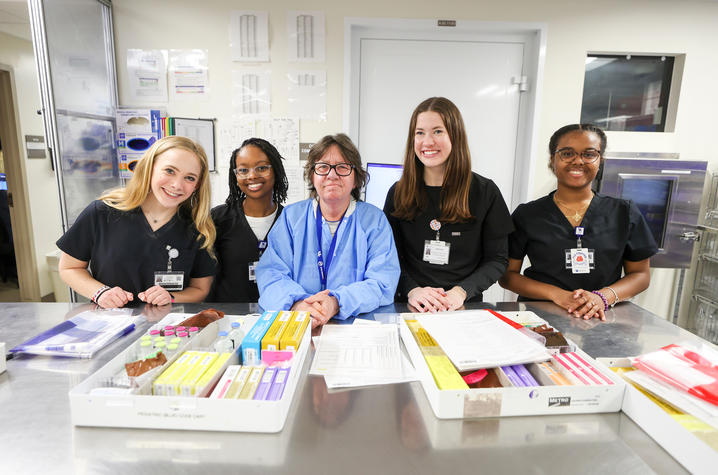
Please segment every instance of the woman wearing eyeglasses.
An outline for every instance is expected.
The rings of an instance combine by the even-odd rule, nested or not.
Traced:
[[[287,197],[288,183],[280,154],[272,144],[260,138],[251,138],[244,141],[241,146],[233,152],[230,159],[229,194],[224,204],[216,207],[211,212],[217,231],[215,247],[219,263],[219,269],[208,301],[217,302],[256,302],[259,297],[256,281],[255,267],[267,245],[266,236],[282,211],[282,203]]]
[[[645,290],[650,282],[649,259],[658,249],[647,224],[635,204],[629,201],[593,193],[590,186],[599,169],[607,141],[604,132],[596,126],[589,124],[574,124],[562,127],[554,133],[549,142],[550,161],[549,167],[557,177],[557,189],[544,197],[517,207],[512,216],[516,230],[509,237],[509,264],[506,272],[499,282],[505,288],[519,294],[519,300],[549,300],[565,309],[573,316],[586,319],[595,317],[605,321],[605,311],[621,300],[625,300]],[[524,256],[528,256],[531,264],[521,276],[521,268]]]
[[[305,168],[305,179],[309,184],[311,199],[287,206],[269,235],[267,250],[262,257],[257,268],[257,279],[260,295],[259,304],[264,309],[310,311],[313,327],[324,324],[331,318],[343,319],[374,310],[380,306],[392,303],[400,270],[391,229],[382,211],[372,205],[359,200],[359,193],[366,180],[366,172],[362,167],[359,152],[349,138],[343,134],[324,137],[311,148]]]

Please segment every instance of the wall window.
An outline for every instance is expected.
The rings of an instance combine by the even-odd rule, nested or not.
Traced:
[[[580,122],[597,124],[606,130],[617,131],[640,131],[659,132],[670,131],[667,122],[671,84],[675,58],[670,56],[602,55],[596,54],[588,54],[586,60],[584,87]]]

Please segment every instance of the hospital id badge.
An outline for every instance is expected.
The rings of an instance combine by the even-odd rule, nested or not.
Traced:
[[[573,248],[565,250],[566,268],[571,269],[573,274],[586,274],[590,273],[590,270],[595,268],[594,261],[594,250],[585,248]]]
[[[449,264],[450,243],[438,240],[426,240],[423,255],[423,260],[432,264],[443,265]]]
[[[154,272],[154,283],[168,291],[179,291],[183,290],[184,284],[184,271],[168,271],[164,272]]]
[[[248,267],[248,271],[249,281],[252,282],[256,282],[256,268],[258,264],[258,261],[253,261],[255,262],[250,263]]]

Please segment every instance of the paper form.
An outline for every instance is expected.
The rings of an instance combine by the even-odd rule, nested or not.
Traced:
[[[168,98],[167,87],[167,50],[154,50],[127,49],[127,70],[130,87],[130,94],[132,102],[147,103],[167,102]]]
[[[243,70],[234,70],[232,73],[233,97],[232,95],[233,109],[233,114],[237,118],[247,115],[266,115],[270,113],[271,104],[270,100],[271,80],[271,72],[267,70],[251,69],[245,69]]]
[[[308,197],[308,190],[304,180],[304,167],[302,161],[297,164],[287,161],[284,165],[286,175],[288,182],[288,189],[287,198],[284,203],[284,206],[296,202],[304,200]]]
[[[532,339],[524,335],[485,310],[446,312],[435,315],[415,314],[415,318],[420,324],[437,342],[459,371],[487,368],[525,363],[545,361],[549,359],[550,355],[547,349]]]
[[[338,387],[361,386],[376,384],[387,384],[402,381],[414,370],[405,367],[402,358],[399,342],[398,330],[396,324],[378,325],[327,325],[322,330],[322,335],[314,340],[317,347],[309,374],[325,375],[328,387]]]
[[[232,60],[243,62],[269,62],[268,12],[264,11],[245,11],[233,10],[230,15],[230,45],[232,53]]]
[[[208,55],[207,50],[197,49],[189,50],[170,50],[169,55],[169,62],[170,84],[171,95],[173,100],[196,100],[199,98],[207,98],[208,94]]]
[[[325,62],[325,17],[323,12],[319,11],[287,11],[288,60],[292,62]]]
[[[264,125],[265,138],[273,144],[288,163],[298,164],[299,160],[299,119],[295,118],[273,118],[266,121]]]

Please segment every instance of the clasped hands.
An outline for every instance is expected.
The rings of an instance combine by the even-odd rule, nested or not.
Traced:
[[[446,291],[442,288],[432,287],[416,287],[407,293],[408,302],[410,310],[422,313],[427,312],[435,313],[435,312],[456,310],[462,307],[466,298],[466,293],[460,286],[456,286]]]
[[[308,311],[312,319],[312,328],[326,324],[331,318],[339,313],[339,303],[336,297],[330,295],[328,290],[324,290],[302,300],[295,302],[291,308],[292,311]]]
[[[592,318],[598,318],[602,321],[606,320],[604,308],[604,302],[599,295],[587,290],[581,289],[577,289],[573,291],[562,291],[557,297],[553,299],[554,303],[566,309],[571,316],[588,320]]]
[[[119,285],[108,290],[101,294],[96,303],[103,308],[121,308],[134,299],[133,293],[123,290]],[[138,294],[138,298],[142,301],[149,304],[158,306],[165,305],[172,303],[172,298],[169,292],[165,289],[158,285],[154,285],[145,291]]]

